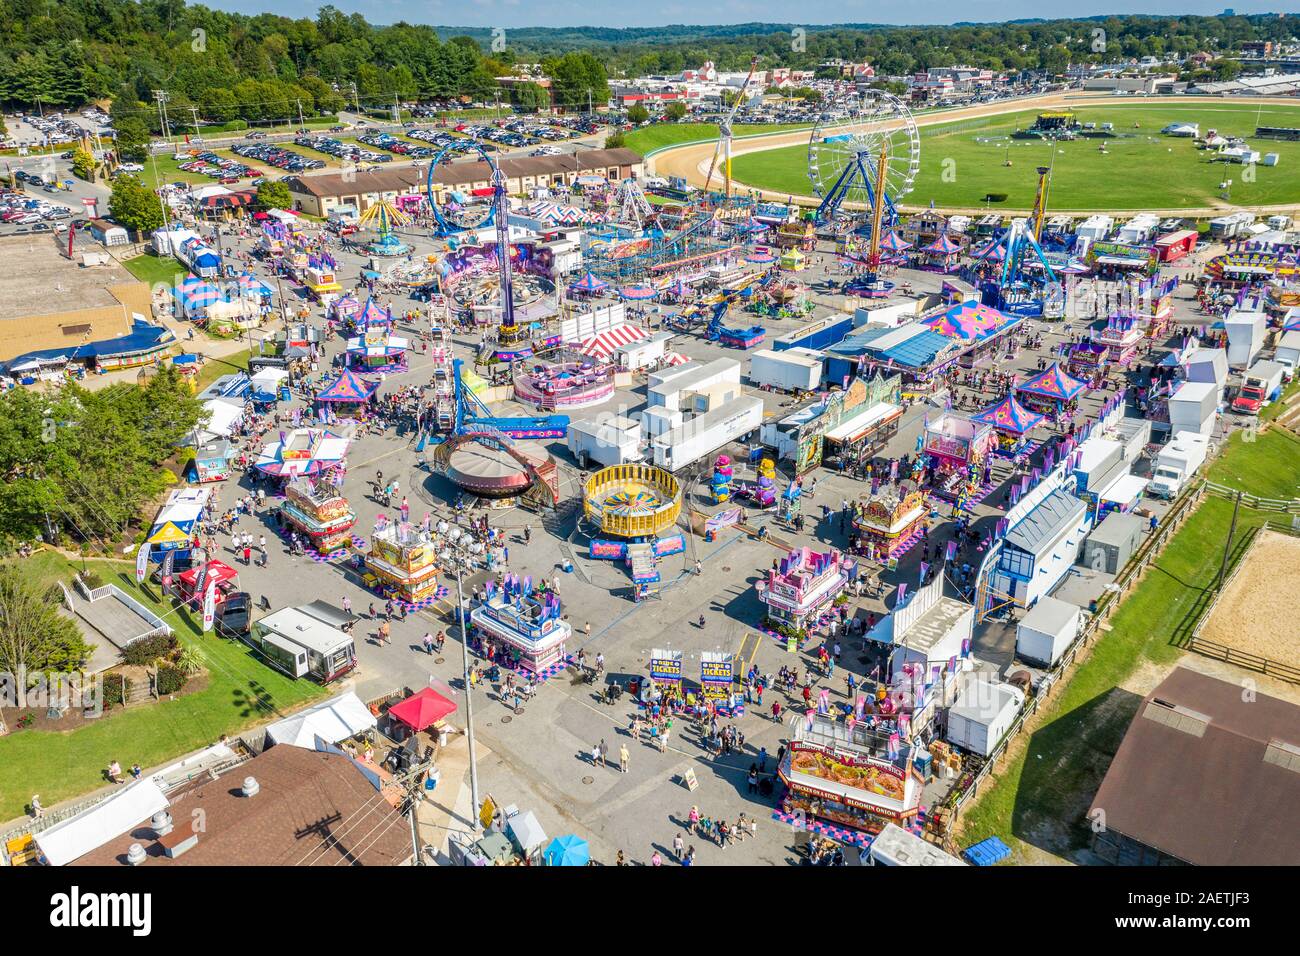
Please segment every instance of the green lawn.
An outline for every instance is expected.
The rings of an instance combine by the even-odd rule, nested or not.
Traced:
[[[625,134],[626,147],[643,154],[662,147],[703,140],[716,139],[719,135],[718,125],[711,123],[656,123],[646,127],[630,131]],[[738,124],[733,131],[734,136],[739,137],[763,133],[771,133],[808,128],[800,124]]]
[[[290,679],[257,660],[243,643],[202,635],[190,611],[172,612],[134,585],[133,562],[95,562],[95,568],[103,578],[127,590],[169,621],[184,644],[197,648],[206,658],[208,685],[202,690],[170,701],[116,710],[71,732],[15,731],[0,739],[0,820],[20,816],[33,793],[39,793],[45,806],[92,791],[104,782],[103,771],[114,758],[126,767],[137,761],[144,767],[159,766],[216,741],[223,734],[232,734],[292,710],[326,693],[319,685]],[[55,553],[44,552],[28,560],[28,565],[52,583],[60,577],[67,581],[74,566]]]
[[[1292,203],[1300,192],[1300,143],[1254,139],[1255,125],[1300,126],[1300,106],[1259,107],[1218,102],[1184,101],[1176,104],[1128,106],[1120,103],[1075,108],[1079,122],[1114,123],[1116,136],[1105,140],[1086,138],[1054,144],[1045,141],[1012,139],[1009,134],[1032,124],[1036,110],[922,128],[920,172],[907,204],[978,208],[987,193],[1005,193],[1008,199],[992,208],[1025,209],[1032,207],[1037,184],[1036,166],[1054,164],[1049,207],[1051,211],[1205,207],[1220,197],[1219,183],[1232,178],[1231,199],[1234,204],[1261,205]],[[807,171],[807,146],[801,145],[737,156],[733,168],[735,178],[746,184],[797,195],[813,194]],[[1196,149],[1190,140],[1161,136],[1159,130],[1175,121],[1198,122],[1201,129],[1245,136],[1253,149],[1280,154],[1278,166],[1254,168],[1255,182],[1243,182],[1244,167],[1208,161],[1208,153]],[[1103,141],[1108,153],[1098,152]]]
[[[178,275],[182,277],[188,274],[188,270],[177,260],[171,257],[146,253],[123,261],[123,266],[137,279],[152,285],[159,283],[175,285]]]
[[[1136,590],[1132,591],[1108,622],[1111,628],[1096,640],[1090,653],[1042,712],[1042,722],[1018,756],[1007,762],[963,815],[960,843],[963,847],[995,834],[1012,846],[1020,862],[1034,859],[1025,846],[1045,847],[1056,854],[1086,846],[1090,836],[1084,817],[1142,697],[1121,686],[1142,667],[1155,666],[1163,672],[1181,656],[1177,643],[1189,634],[1219,570],[1234,504],[1226,499],[1208,496],[1183,526]],[[1237,434],[1209,474],[1217,483],[1232,478],[1243,491],[1274,498],[1300,474],[1300,442],[1274,429],[1245,444]],[[1245,532],[1279,516],[1242,508],[1233,545],[1234,561],[1248,543]]]

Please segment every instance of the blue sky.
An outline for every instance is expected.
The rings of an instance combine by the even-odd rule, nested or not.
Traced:
[[[1283,9],[1273,0],[1255,3],[1218,0],[1026,0],[933,0],[922,7],[904,3],[847,3],[842,0],[805,0],[788,6],[765,0],[713,0],[707,4],[669,0],[648,4],[631,3],[626,0],[418,0],[335,0],[334,5],[345,12],[361,12],[371,23],[407,22],[479,27],[544,26],[651,26],[670,23],[703,24],[786,21],[819,24],[850,21],[884,23],[979,21],[997,21],[1032,17],[1057,18],[1127,12],[1154,14],[1217,14],[1230,3],[1238,14]],[[198,0],[210,6],[243,13],[274,12],[292,16],[313,16],[323,0]]]

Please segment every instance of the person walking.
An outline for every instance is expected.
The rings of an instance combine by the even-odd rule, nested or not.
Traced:
[[[243,563],[248,567],[251,563],[251,547],[246,539],[242,547],[242,555]]]
[[[433,636],[427,632],[423,636],[422,643],[427,654],[431,655],[432,657],[434,645]]]
[[[351,615],[352,611],[352,604],[349,596],[345,595],[340,602],[343,610],[346,614]]]
[[[625,743],[620,745],[620,750],[619,754],[620,762],[620,769],[622,773],[627,773],[629,769],[630,756]]]
[[[748,793],[752,794],[757,793],[758,787],[758,768],[752,763],[747,775],[747,783]]]
[[[41,803],[39,794],[33,794],[30,801],[33,819],[41,819],[44,815],[45,811]]]
[[[591,757],[592,765],[595,766],[603,766],[603,756],[601,744],[598,743],[592,747]]]
[[[679,862],[683,861],[682,860],[685,849],[684,841],[680,833],[674,835],[672,843],[674,858]]]

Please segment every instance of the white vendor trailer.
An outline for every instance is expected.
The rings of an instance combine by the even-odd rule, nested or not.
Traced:
[[[623,416],[602,416],[595,420],[571,421],[566,441],[568,449],[583,468],[594,462],[604,467],[639,461],[644,457],[640,449],[641,427],[637,421]]]
[[[780,352],[764,349],[752,353],[748,378],[751,385],[757,387],[768,386],[783,390],[814,391],[821,385],[824,364],[818,353],[797,348]]]
[[[653,439],[652,444],[655,465],[674,472],[686,467],[742,436],[758,429],[762,421],[763,411],[763,400],[754,396],[742,396],[724,407],[693,418],[668,432]]]

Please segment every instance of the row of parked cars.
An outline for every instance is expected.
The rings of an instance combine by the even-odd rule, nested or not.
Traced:
[[[66,220],[72,219],[72,211],[66,206],[50,203],[43,199],[35,198],[20,190],[2,189],[0,193],[0,223],[19,227],[14,232],[43,232],[67,229]]]
[[[310,159],[292,151],[270,143],[262,144],[242,143],[231,146],[232,152],[242,157],[267,164],[291,173],[297,173],[324,168],[326,164],[320,160]]]
[[[408,137],[429,143],[439,150],[449,148],[457,152],[469,152],[470,139],[451,135],[448,131],[435,128],[415,128],[405,131]],[[487,152],[495,151],[496,147],[491,144],[484,144],[479,145]]]
[[[360,164],[364,162],[373,163],[384,163],[393,160],[391,155],[366,149],[352,143],[347,143],[332,137],[321,134],[301,134],[294,139],[294,145],[330,155],[338,159]]]
[[[179,168],[187,172],[208,176],[224,184],[232,184],[255,174],[254,170],[248,166],[210,151],[205,150],[186,154],[178,153],[175,158],[179,161]]]
[[[428,159],[436,155],[437,150],[431,147],[415,145],[381,131],[374,131],[358,136],[358,142],[370,146],[412,159]]]

